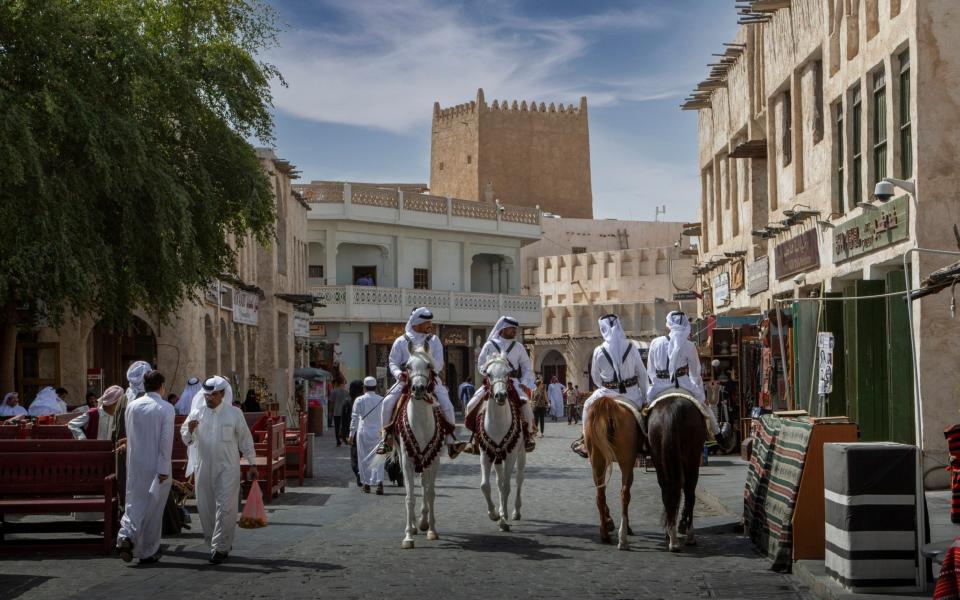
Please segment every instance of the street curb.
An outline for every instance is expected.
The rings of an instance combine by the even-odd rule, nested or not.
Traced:
[[[824,562],[815,560],[800,560],[794,562],[792,572],[818,598],[825,600],[914,600],[918,598],[929,598],[931,593],[901,594],[864,594],[847,592],[825,572]]]

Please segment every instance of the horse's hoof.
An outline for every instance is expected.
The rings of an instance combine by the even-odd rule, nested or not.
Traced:
[[[509,524],[505,523],[501,523],[499,526],[500,531],[503,532],[510,532],[511,529]]]
[[[436,531],[427,531],[426,538],[429,541],[435,541],[439,539],[439,537]]]
[[[610,536],[601,536],[601,543],[606,544],[611,544],[612,540]]]
[[[635,535],[634,530],[633,532],[632,528],[628,527],[627,532],[628,535],[633,536]]]
[[[491,521],[498,521],[500,520],[500,516],[498,512],[489,512],[488,515]]]
[[[668,544],[668,548],[669,552],[679,552],[680,550],[680,545],[678,544],[675,545],[671,543],[672,544]]]
[[[624,540],[625,541],[620,541],[618,545],[618,549],[624,551],[628,551],[630,550],[630,546],[628,542]]]
[[[414,547],[414,542],[411,540],[404,540],[401,545],[401,549],[413,549]]]
[[[517,521],[521,520],[521,514],[518,512],[514,512],[512,516],[512,520]]]
[[[605,526],[607,530],[607,531],[612,532],[617,529],[614,521],[612,519],[605,522]]]
[[[419,527],[420,531],[426,531],[429,529],[429,525],[428,521],[425,519],[419,523]]]
[[[688,546],[696,546],[697,542],[696,538],[692,535],[688,535],[684,543]]]

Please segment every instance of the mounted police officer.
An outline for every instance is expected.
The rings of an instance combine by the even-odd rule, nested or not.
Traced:
[[[495,325],[478,356],[477,371],[485,377],[484,368],[490,359],[501,354],[505,357],[513,369],[511,379],[521,403],[526,452],[532,452],[535,448],[535,429],[533,413],[529,403],[535,383],[533,368],[526,350],[523,345],[516,340],[516,336],[519,324],[515,318],[508,316],[502,316]],[[470,400],[465,409],[468,416],[474,411],[484,396],[486,390],[482,386]],[[474,453],[479,453],[475,444],[471,441],[464,451]]]
[[[646,397],[647,375],[638,347],[625,336],[619,316],[607,313],[598,320],[603,343],[595,348],[592,359],[591,376],[597,388],[584,404],[582,418],[584,432],[588,424],[590,407],[599,397],[610,397],[631,402],[638,410],[642,408]],[[582,437],[570,447],[579,455],[587,457]]]
[[[384,432],[383,438],[376,450],[376,454],[387,454],[392,448],[392,428],[394,417],[394,410],[407,381],[406,363],[414,349],[421,347],[432,357],[435,369],[435,381],[433,391],[445,420],[452,426],[456,426],[454,411],[447,388],[443,383],[440,368],[445,364],[442,341],[432,333],[433,314],[427,307],[421,307],[413,310],[406,326],[404,334],[398,337],[393,344],[389,356],[389,369],[397,381],[384,398],[382,409]],[[446,440],[450,457],[455,458],[463,449],[464,443],[457,443],[452,435],[448,435]]]

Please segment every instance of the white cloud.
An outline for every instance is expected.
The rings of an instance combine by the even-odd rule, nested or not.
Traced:
[[[508,5],[494,3],[483,19],[472,18],[456,7],[442,6],[431,0],[399,0],[388,3],[352,2],[336,8],[342,20],[337,28],[294,28],[282,36],[281,46],[266,57],[279,67],[290,87],[274,87],[275,105],[280,110],[303,119],[375,128],[400,133],[413,131],[429,121],[434,100],[446,106],[471,100],[482,85],[490,102],[494,97],[524,100],[576,102],[580,95],[588,95],[592,107],[682,94],[689,84],[646,79],[618,81],[589,81],[571,75],[572,63],[586,53],[597,32],[630,31],[663,27],[662,14],[647,8],[630,11],[614,10],[568,19],[537,20],[514,15]]]

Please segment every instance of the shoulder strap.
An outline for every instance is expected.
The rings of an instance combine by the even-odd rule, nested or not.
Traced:
[[[601,344],[600,348],[603,354],[609,363],[611,368],[614,372],[614,380],[618,385],[620,382],[618,371],[615,366],[610,355],[605,348]]]
[[[511,342],[511,343],[507,349],[506,353],[509,358],[509,355],[512,351],[516,345],[517,342],[515,340]]]
[[[495,341],[491,339],[492,340],[488,340],[496,349],[498,353],[502,353],[502,351],[500,347]]]

